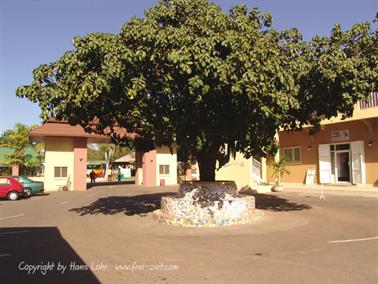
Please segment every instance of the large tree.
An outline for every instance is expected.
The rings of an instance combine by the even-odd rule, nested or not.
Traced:
[[[277,151],[277,146],[274,137],[279,128],[293,130],[308,125],[318,125],[321,120],[340,114],[351,116],[354,104],[375,89],[377,80],[377,31],[372,31],[370,23],[357,24],[347,31],[335,26],[330,37],[314,37],[311,42],[305,42],[296,28],[280,32],[271,27],[271,15],[261,14],[257,8],[249,10],[243,5],[232,8],[227,14],[217,5],[204,0],[165,0],[157,2],[154,8],[146,11],[144,18],[133,18],[123,25],[120,34],[91,34],[73,39],[75,50],[68,52],[55,62],[34,69],[34,80],[31,85],[18,88],[17,95],[39,103],[44,121],[49,118],[66,119],[72,124],[80,124],[90,131],[102,133],[116,125],[140,134],[144,141],[153,140],[156,145],[169,145],[176,140],[184,157],[194,156],[199,163],[201,180],[215,180],[216,161],[220,167],[229,160],[231,153],[240,152],[247,156],[262,156]],[[113,140],[121,144],[124,139],[112,131]],[[98,123],[90,124],[95,117]]]

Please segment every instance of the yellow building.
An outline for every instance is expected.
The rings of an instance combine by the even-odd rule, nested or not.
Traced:
[[[174,144],[170,150],[167,146],[158,147],[153,150],[146,152],[136,151],[136,165],[135,184],[138,185],[150,186],[169,185],[173,185],[177,184],[177,160],[176,145]]]
[[[302,184],[306,183],[327,184],[349,184],[378,186],[378,93],[372,93],[368,101],[356,104],[353,117],[343,120],[339,117],[323,121],[321,131],[313,136],[309,134],[309,126],[301,131],[288,132],[282,131],[277,134],[280,148],[277,158],[281,157],[285,158],[289,175],[284,175],[281,182],[285,184]],[[275,179],[265,159],[258,161],[251,159],[246,159],[239,154],[216,173],[216,180],[235,180],[239,188],[249,185],[253,187],[259,183],[274,183]],[[312,171],[315,175],[313,181],[306,175]]]
[[[356,104],[354,111],[353,116],[344,120],[339,117],[323,121],[321,129],[319,133],[313,136],[308,134],[310,128],[306,128],[302,131],[290,132],[279,132],[280,157],[284,157],[287,162],[287,168],[291,174],[283,176],[282,182],[287,183],[306,183],[306,172],[310,169],[315,170],[315,175],[314,182],[320,184],[355,184],[378,185],[378,93],[371,93],[369,101]]]
[[[87,143],[102,143],[109,142],[109,137],[105,135],[90,134],[85,132],[83,128],[79,125],[71,126],[67,122],[51,120],[41,126],[32,130],[29,134],[29,138],[32,142],[41,141],[45,141],[45,167],[43,180],[45,191],[67,190],[82,191],[87,190]],[[136,170],[135,183],[138,185],[148,186],[169,185],[177,184],[177,162],[176,145],[172,145],[172,151],[167,147],[158,147],[154,150],[146,152],[136,151]]]
[[[216,180],[233,180],[236,184],[238,189],[246,186],[250,186],[254,187],[265,181],[266,181],[265,167],[262,165],[265,165],[265,159],[261,160],[257,160],[252,158],[248,159],[244,158],[242,154],[237,153],[235,159],[231,158],[229,162],[217,171],[216,172]]]
[[[82,191],[87,189],[86,173],[87,169],[87,143],[105,143],[109,138],[99,135],[86,133],[82,127],[78,126],[72,126],[65,122],[51,120],[39,127],[32,130],[29,134],[29,138],[31,142],[44,141],[45,145],[45,152],[44,175],[43,179],[45,191],[69,190]]]

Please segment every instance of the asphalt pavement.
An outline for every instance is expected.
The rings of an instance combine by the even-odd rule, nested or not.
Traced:
[[[295,191],[261,194],[255,196],[258,209],[264,212],[264,219],[249,225],[214,228],[189,228],[169,226],[155,223],[152,219],[152,211],[160,207],[160,197],[176,193],[177,186],[146,188],[130,185],[112,185],[92,188],[85,192],[55,192],[17,201],[0,200],[0,283],[204,283],[378,283],[378,198],[374,195],[354,195],[326,192],[325,199],[320,199],[320,192]]]

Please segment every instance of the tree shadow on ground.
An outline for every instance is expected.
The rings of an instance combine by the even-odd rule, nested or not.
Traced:
[[[259,209],[273,211],[277,212],[284,211],[296,211],[308,209],[311,209],[312,207],[306,204],[303,204],[291,202],[288,199],[282,198],[276,195],[266,194],[254,194],[256,205],[256,209]]]
[[[155,210],[160,208],[161,197],[166,196],[173,196],[177,193],[173,192],[164,193],[146,194],[141,195],[131,196],[115,196],[100,198],[94,202],[89,205],[78,208],[73,208],[69,210],[80,214],[81,216],[90,214],[91,215],[103,214],[106,215],[113,215],[117,214],[122,213],[128,216],[138,215],[145,216],[149,213]]]

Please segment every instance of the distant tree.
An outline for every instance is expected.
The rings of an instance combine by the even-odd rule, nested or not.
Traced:
[[[87,158],[90,162],[103,160],[104,155],[101,153],[100,153],[98,144],[88,144],[88,151]]]
[[[29,171],[41,166],[43,155],[42,156],[43,148],[42,144],[33,145],[29,140],[28,133],[34,128],[38,125],[33,125],[29,127],[18,122],[13,130],[5,130],[0,136],[0,147],[6,147],[12,150],[9,153],[4,155],[4,159],[1,163],[8,166],[18,165]],[[29,152],[35,151],[35,155],[33,155]]]
[[[128,154],[131,150],[130,147],[123,147],[118,145],[106,143],[102,143],[104,144],[100,144],[95,147],[91,146],[89,148],[88,155],[88,159],[89,161],[104,160],[105,162],[105,175],[106,177],[109,173],[110,167],[110,163],[115,160],[123,156]]]
[[[371,23],[356,24],[349,31],[342,31],[340,26],[335,26],[330,37],[315,36],[311,42],[305,42],[296,28],[280,32],[271,27],[271,16],[256,9],[249,10],[245,5],[236,6],[226,13],[217,5],[204,0],[162,0],[152,9],[146,11],[143,19],[132,18],[122,28],[119,34],[92,34],[74,39],[75,50],[68,52],[58,60],[48,65],[42,65],[33,71],[34,79],[31,85],[18,88],[17,95],[39,103],[44,121],[49,118],[66,119],[72,124],[80,124],[89,132],[105,133],[110,127],[114,143],[123,143],[125,138],[118,136],[113,126],[119,126],[140,134],[143,143],[136,142],[149,148],[146,142],[153,140],[156,145],[171,145],[175,140],[180,147],[181,156],[195,158],[199,164],[201,180],[215,180],[216,163],[220,167],[230,159],[230,155],[240,152],[246,157],[263,156],[278,150],[274,137],[279,129],[295,130],[307,125],[319,125],[320,121],[340,114],[351,116],[355,102],[364,98],[377,87],[377,31],[372,30]],[[98,125],[89,125],[94,118],[99,118]]]
[[[89,161],[93,161],[106,160],[105,157],[106,152],[109,152],[112,148],[111,152],[112,152],[110,160],[111,161],[115,160],[123,156],[128,154],[132,149],[129,147],[125,147],[109,143],[103,143],[103,144],[89,145],[88,148],[88,159]]]

